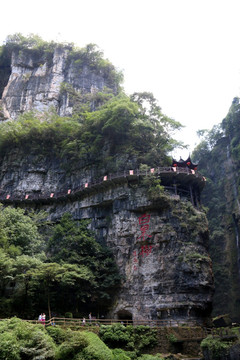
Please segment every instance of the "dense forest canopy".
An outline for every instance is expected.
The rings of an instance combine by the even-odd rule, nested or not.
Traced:
[[[180,128],[180,124],[163,115],[159,107],[155,103],[151,104],[153,97],[150,93],[137,94],[138,98],[143,96],[151,107],[149,113],[136,101],[131,100],[126,94],[122,93],[108,99],[94,111],[84,109],[81,113],[71,118],[63,118],[57,115],[54,110],[41,114],[34,112],[24,114],[16,120],[0,123],[0,149],[2,158],[9,148],[20,148],[26,152],[41,152],[45,154],[51,150],[59,157],[67,160],[68,165],[72,170],[80,160],[85,161],[86,165],[94,165],[112,172],[125,167],[127,158],[130,167],[136,167],[143,163],[151,166],[164,165],[170,163],[169,153],[175,146],[179,145],[171,136],[170,131]]]
[[[44,222],[45,213],[30,213],[26,215],[22,209],[16,209],[9,207],[0,207],[0,290],[1,294],[0,305],[0,312],[1,316],[17,315],[26,318],[34,318],[41,309],[46,310],[50,317],[52,308],[53,313],[64,315],[68,311],[80,316],[89,308],[97,313],[105,314],[120,283],[120,276],[112,255],[109,250],[97,243],[92,232],[87,229],[88,222],[83,220],[79,222],[74,221],[69,214],[65,214],[57,225]]]

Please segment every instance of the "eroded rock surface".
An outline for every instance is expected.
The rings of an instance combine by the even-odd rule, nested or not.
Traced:
[[[12,54],[10,76],[2,94],[2,105],[3,119],[16,118],[21,114],[27,111],[35,110],[42,112],[54,108],[60,116],[71,116],[73,111],[74,104],[69,93],[63,90],[63,84],[67,84],[71,86],[73,91],[77,93],[92,93],[95,91],[102,91],[105,86],[114,90],[114,86],[111,82],[106,74],[101,73],[101,70],[92,70],[88,63],[81,66],[73,60],[69,60],[69,55],[70,49],[66,47],[57,47],[51,56],[40,56],[32,51],[27,49],[19,51],[14,50]]]

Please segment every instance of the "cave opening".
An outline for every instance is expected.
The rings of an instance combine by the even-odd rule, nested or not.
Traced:
[[[122,324],[127,324],[128,322],[132,322],[132,313],[130,311],[126,310],[121,310],[117,313],[118,319],[118,320],[122,320],[120,321],[124,323]]]

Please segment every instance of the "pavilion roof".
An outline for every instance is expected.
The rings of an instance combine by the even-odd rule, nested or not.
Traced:
[[[180,156],[180,159],[178,161],[174,159],[172,159],[172,167],[181,167],[185,168],[187,167],[194,170],[197,170],[198,164],[193,163],[190,157],[190,154],[189,157],[185,160],[183,160]]]

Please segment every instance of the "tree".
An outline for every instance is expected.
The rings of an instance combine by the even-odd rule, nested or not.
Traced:
[[[110,251],[102,246],[93,238],[93,233],[87,228],[89,221],[84,220],[76,222],[73,220],[70,214],[64,214],[59,223],[55,227],[53,235],[50,240],[48,250],[50,254],[49,260],[70,266],[70,264],[76,265],[82,270],[86,267],[89,273],[85,275],[90,277],[84,281],[91,281],[90,287],[86,282],[80,286],[78,281],[72,290],[78,300],[75,306],[77,308],[79,304],[87,301],[95,306],[101,306],[104,302],[105,308],[111,303],[113,295],[116,291],[120,282],[120,277],[119,272],[113,257]]]
[[[34,269],[29,269],[28,274],[32,276],[32,281],[37,284],[37,288],[42,290],[45,299],[47,299],[47,303],[49,318],[51,318],[51,298],[55,297],[54,302],[56,308],[57,306],[57,302],[64,298],[65,306],[66,307],[71,305],[71,301],[76,295],[80,290],[81,294],[81,301],[84,302],[84,298],[86,295],[86,288],[91,287],[93,280],[93,276],[91,272],[87,267],[83,266],[73,265],[69,264],[65,264],[61,265],[56,263],[41,263],[40,266]]]
[[[10,207],[3,208],[0,204],[0,222],[1,226],[0,231],[0,246],[9,254],[14,257],[23,253],[26,254],[31,255],[39,253],[43,246],[43,240],[39,232],[36,224],[30,216],[25,215],[23,209],[17,209]]]

